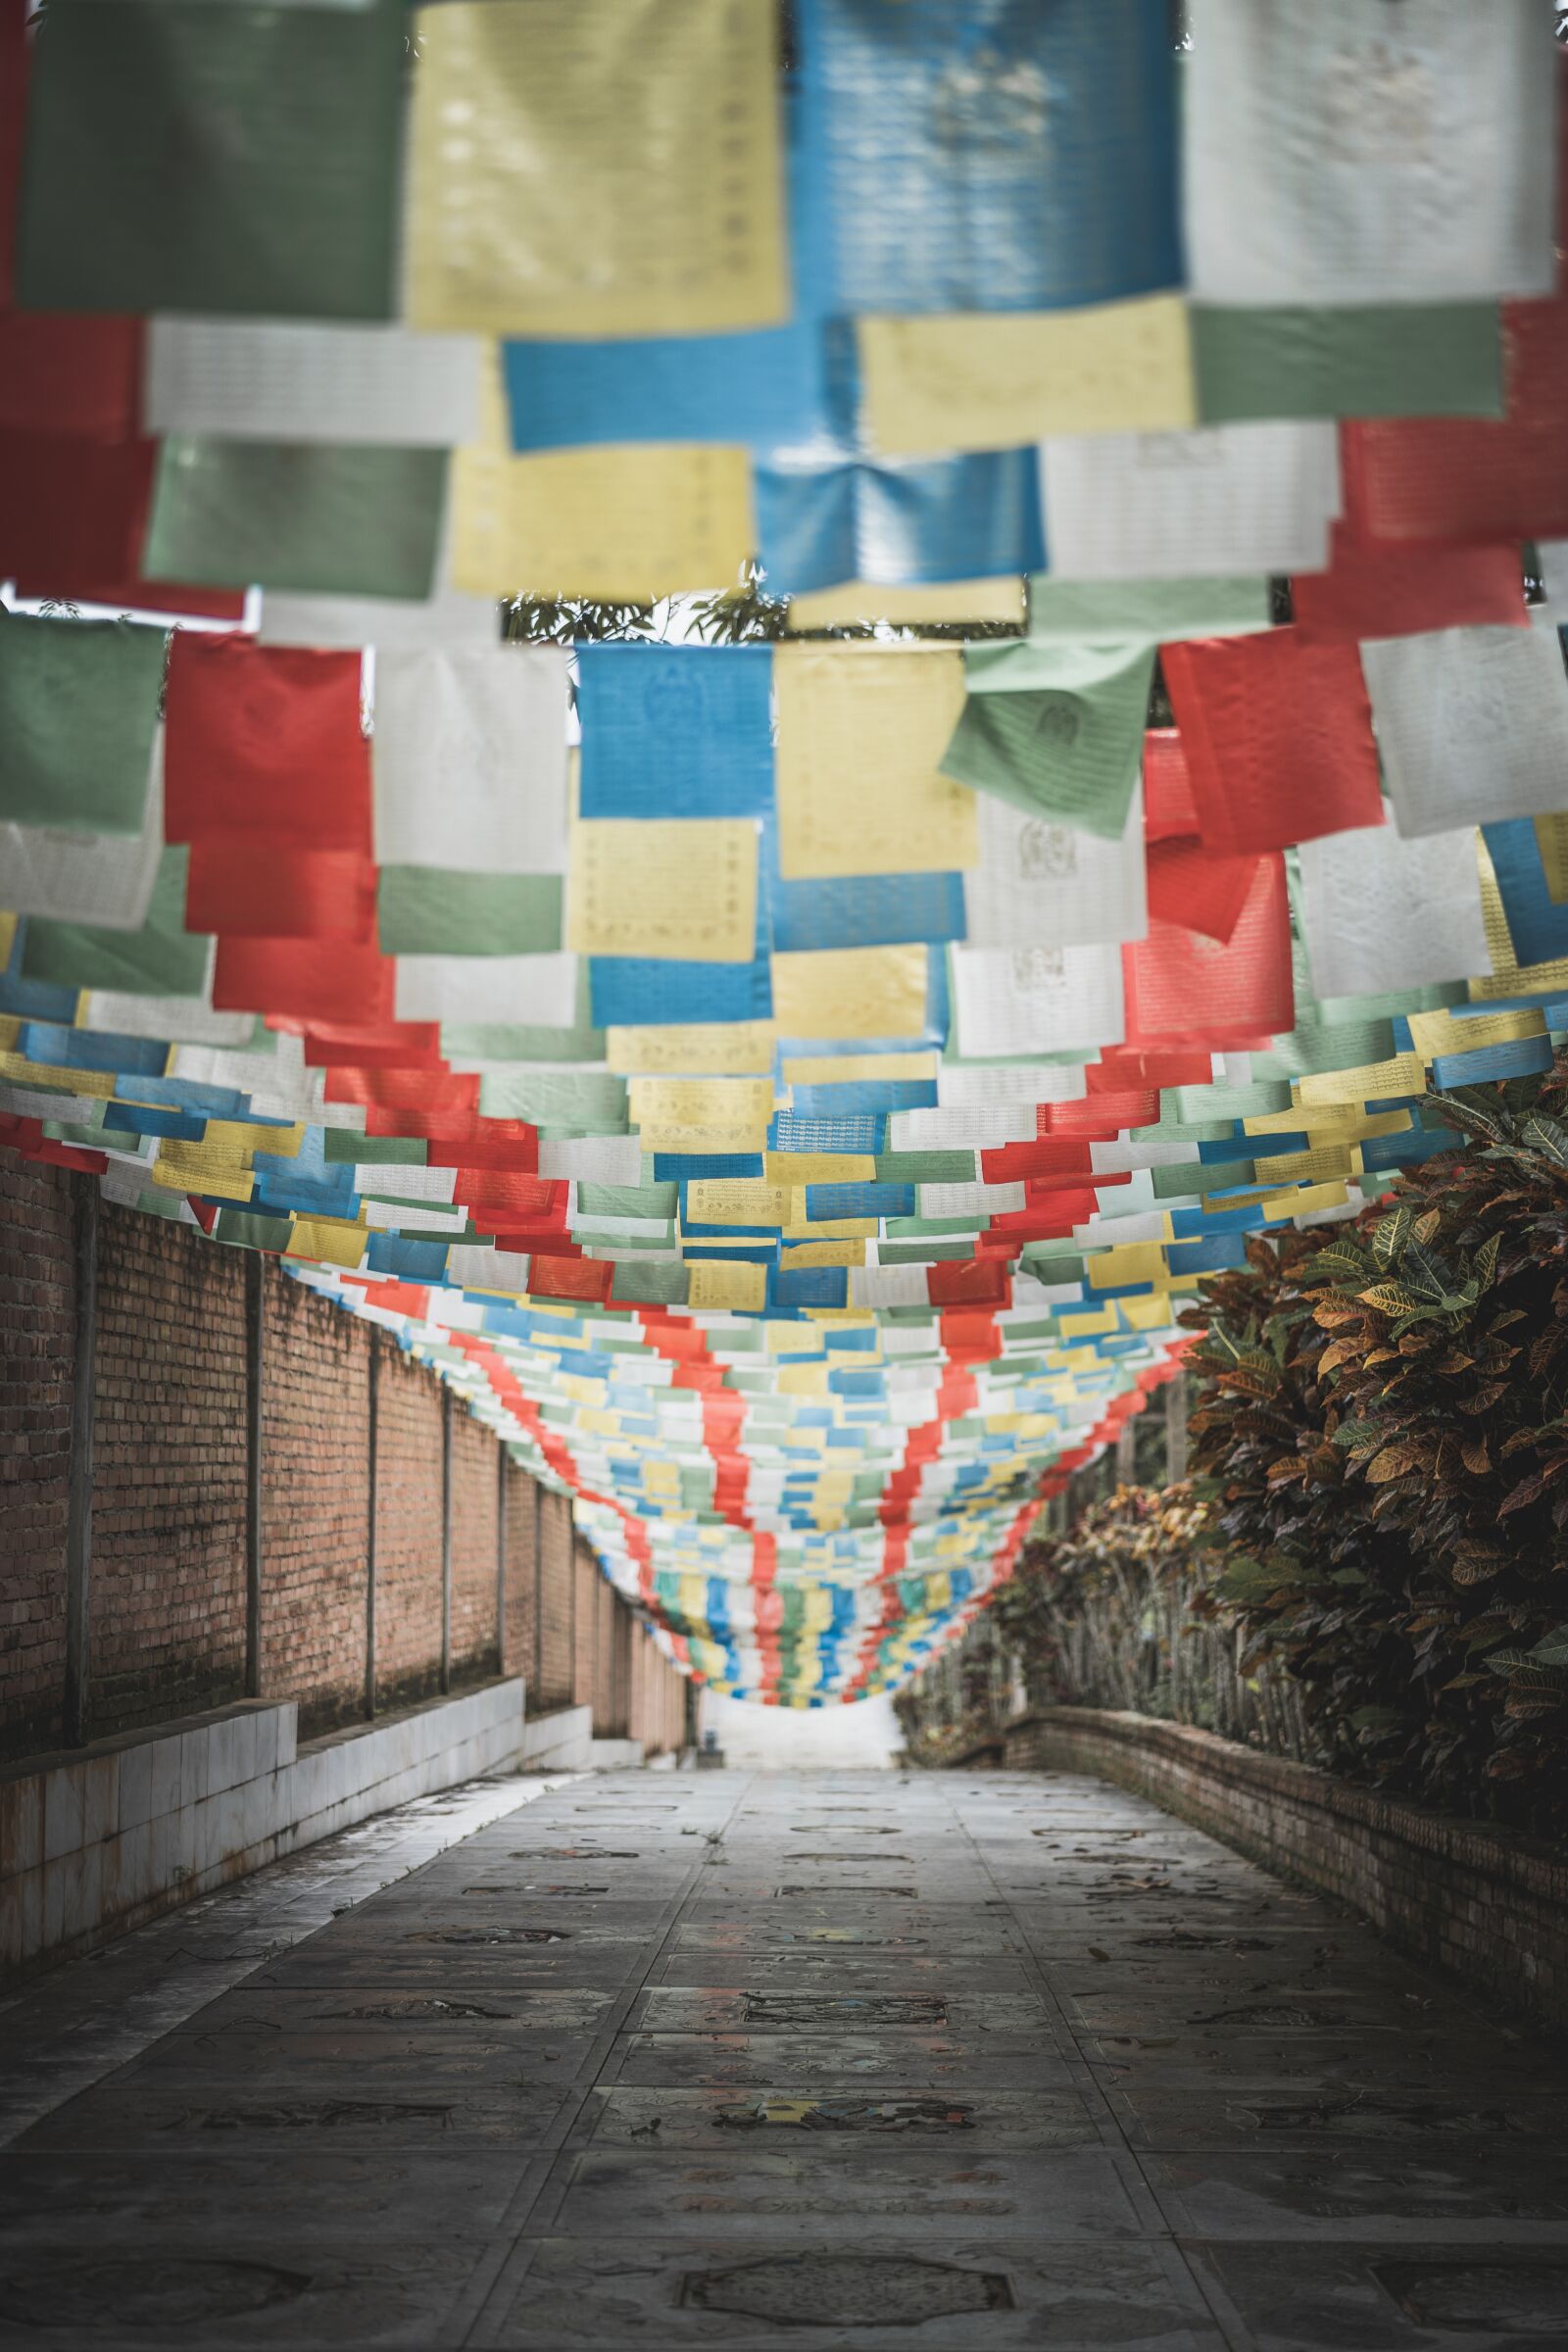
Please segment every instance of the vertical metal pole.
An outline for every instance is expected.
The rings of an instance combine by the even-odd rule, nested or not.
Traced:
[[[544,1576],[543,1563],[544,1489],[538,1481],[533,1481],[534,1522],[533,1559],[534,1579],[533,1648],[533,1691],[536,1702],[543,1686],[544,1637]]]
[[[66,1555],[66,1648],[63,1710],[64,1740],[69,1747],[84,1745],[88,1737],[88,1690],[90,1666],[90,1598],[92,1540],[97,1253],[100,1194],[96,1176],[82,1176],[76,1193],[74,1354]]]
[[[442,1386],[442,1517],[441,1549],[442,1601],[440,1687],[443,1693],[449,1692],[451,1687],[452,1548],[452,1411],[453,1394],[449,1385]]]
[[[1132,1484],[1135,1478],[1137,1434],[1136,1423],[1137,1416],[1132,1416],[1118,1430],[1115,1451],[1115,1476],[1118,1484]]]
[[[245,1691],[248,1698],[262,1695],[262,1607],[264,1404],[265,1259],[258,1250],[247,1253],[247,1368],[246,1391],[247,1436],[246,1614]]]
[[[369,1349],[368,1369],[367,1460],[367,1568],[364,1715],[372,1720],[376,1712],[376,1593],[377,1572],[379,1360],[379,1329],[372,1324],[369,1331]]]
[[[1167,1464],[1167,1481],[1173,1484],[1185,1479],[1188,1473],[1188,1408],[1187,1374],[1183,1367],[1165,1387]]]
[[[507,1654],[507,1590],[508,1458],[505,1445],[498,1442],[498,1465],[496,1518],[496,1645],[498,1674],[505,1675]]]

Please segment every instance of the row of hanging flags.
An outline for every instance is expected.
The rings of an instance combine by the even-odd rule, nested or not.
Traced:
[[[1179,1362],[1184,1298],[1261,1231],[1349,1216],[1446,1141],[1435,1095],[1548,1066],[1568,993],[1568,284],[1559,273],[1553,29],[1549,0],[1191,0],[1179,48],[1161,0],[461,0],[233,10],[177,0],[4,0],[0,137],[0,1140],[30,1158],[96,1172],[108,1198],[262,1251],[428,1362],[555,1489],[672,1657],[727,1692],[813,1706],[894,1687],[963,1624],[1010,1563],[1032,1513]],[[758,556],[790,619],[778,644],[503,643],[499,598],[646,601],[724,588]],[[863,618],[952,625],[950,637],[821,635]]]

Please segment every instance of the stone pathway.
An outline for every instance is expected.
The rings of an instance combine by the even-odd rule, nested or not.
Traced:
[[[0,2154],[0,2344],[123,2346],[683,2347],[1118,2347],[1120,2352],[1511,2352],[1568,2341],[1568,2169],[1562,2065],[1390,1953],[1365,1930],[1140,1801],[1088,1780],[1011,1776],[628,1774],[579,1779],[485,1824],[276,1952],[248,1945],[249,1971],[199,2008],[187,1996],[130,2058],[45,2111]],[[29,2080],[72,2065],[71,2003],[88,1961],[0,2012],[26,2035]],[[246,1937],[267,1936],[271,1872],[233,1891]],[[401,1815],[376,1827],[394,1854]],[[112,1947],[123,1971],[143,1938]]]

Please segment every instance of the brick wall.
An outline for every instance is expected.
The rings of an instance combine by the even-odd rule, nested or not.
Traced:
[[[0,1152],[0,1721],[9,1754],[53,1747],[60,1740],[65,1639],[63,1571],[74,1383],[74,1230],[72,1180],[61,1170],[31,1167]]]
[[[1133,1715],[1084,1708],[1047,1707],[1020,1718],[1006,1730],[1004,1764],[1094,1775],[1139,1793],[1268,1866],[1286,1871],[1363,1913],[1392,1942],[1544,2023],[1568,2027],[1568,1857],[1506,1831],[1445,1816],[1379,1794],[1288,1759],[1269,1756],[1199,1730]]]
[[[92,1739],[224,1704],[242,1695],[246,1671],[249,1255],[214,1245],[189,1228],[101,1203],[88,1736]],[[262,1695],[297,1699],[305,1739],[358,1717],[364,1708],[368,1586],[370,1348],[377,1353],[376,1697],[383,1709],[435,1692],[441,1672],[442,1385],[384,1333],[332,1307],[268,1260],[263,1263]],[[76,1203],[85,1179],[0,1154],[0,1756],[24,1757],[59,1745],[64,1672],[67,1502],[74,1369]],[[524,1676],[530,1716],[584,1700],[606,1737],[630,1730],[655,1751],[681,1743],[684,1682],[607,1585],[574,1534],[569,1497],[544,1492],[510,1462],[506,1471],[506,1670]],[[453,1400],[451,1681],[456,1689],[497,1672],[497,1516],[501,1475],[496,1438]]]

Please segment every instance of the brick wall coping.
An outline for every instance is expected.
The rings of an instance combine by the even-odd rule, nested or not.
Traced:
[[[1032,1727],[1090,1735],[1129,1748],[1152,1751],[1211,1778],[1319,1811],[1373,1835],[1397,1840],[1428,1857],[1494,1877],[1543,1903],[1568,1906],[1568,1853],[1501,1827],[1449,1816],[1348,1782],[1319,1768],[1257,1750],[1198,1728],[1128,1712],[1062,1705],[1038,1707],[1012,1718],[1003,1736],[1008,1740]]]

